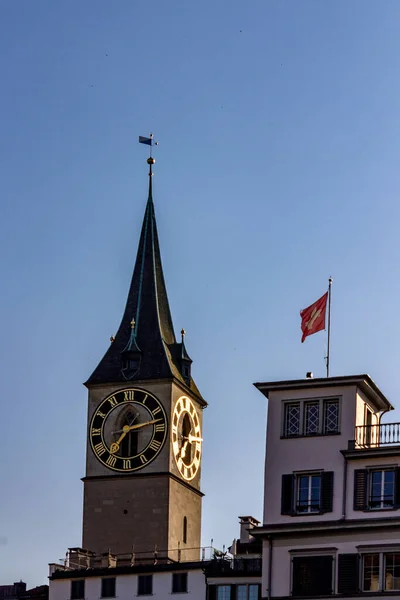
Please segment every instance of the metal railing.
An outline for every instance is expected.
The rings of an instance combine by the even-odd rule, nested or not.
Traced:
[[[241,576],[241,575],[248,576],[256,576],[261,575],[262,562],[260,558],[223,558],[221,559],[215,559],[208,563],[204,570],[205,570],[207,577],[215,577],[227,575],[232,576],[232,575]]]
[[[386,445],[395,445],[400,444],[400,423],[384,423],[386,424],[381,424],[358,426],[355,427],[355,446],[361,448],[374,448]]]

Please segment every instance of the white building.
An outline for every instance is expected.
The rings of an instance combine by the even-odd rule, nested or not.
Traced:
[[[394,408],[368,375],[353,376],[260,383],[254,384],[268,399],[268,411],[263,525],[252,533],[263,540],[262,598],[269,599],[295,597],[310,598],[337,595],[345,599],[367,594],[370,599],[387,593],[400,598],[400,423],[381,423],[382,415]]]
[[[163,558],[160,562],[156,553],[151,557],[147,555],[132,555],[129,561],[126,556],[116,556],[106,552],[101,558],[89,551],[78,548],[69,548],[64,562],[49,564],[49,600],[93,600],[117,598],[121,600],[130,600],[135,597],[152,595],[161,600],[165,600],[177,594],[187,593],[192,600],[258,600],[261,596],[261,561],[262,545],[260,540],[255,539],[251,532],[259,522],[252,517],[240,517],[240,536],[227,551],[221,551],[212,547],[197,549],[196,554],[202,557],[202,561],[186,561],[184,551],[176,550],[180,562]],[[190,556],[194,549],[189,549]]]

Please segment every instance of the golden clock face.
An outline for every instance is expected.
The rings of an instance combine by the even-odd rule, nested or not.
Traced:
[[[93,451],[98,460],[109,469],[122,472],[129,472],[139,470],[153,461],[162,449],[167,436],[167,419],[165,411],[162,405],[155,396],[142,390],[134,388],[129,388],[114,393],[105,398],[97,408],[91,420],[89,428],[90,443]]]
[[[172,420],[172,443],[175,460],[180,473],[185,480],[190,481],[195,477],[200,465],[202,445],[201,430],[199,418],[195,407],[192,401],[186,396],[181,396],[175,404]]]

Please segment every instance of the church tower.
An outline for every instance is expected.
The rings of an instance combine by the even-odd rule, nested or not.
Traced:
[[[88,417],[86,475],[84,479],[83,548],[99,554],[107,552],[129,555],[133,550],[137,558],[147,552],[151,557],[156,547],[160,559],[167,557],[177,560],[177,548],[181,549],[182,560],[199,560],[202,494],[200,488],[202,444],[202,410],[207,406],[191,376],[191,360],[186,350],[183,329],[179,343],[175,337],[162,267],[152,193],[152,168],[155,161],[150,157],[147,161],[149,165],[149,192],[130,289],[119,329],[104,356],[85,384],[88,389]]]

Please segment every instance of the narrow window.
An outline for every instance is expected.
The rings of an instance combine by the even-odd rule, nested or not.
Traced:
[[[231,600],[231,586],[229,585],[217,585],[216,588],[216,600]]]
[[[324,434],[337,433],[339,430],[339,403],[338,398],[334,400],[326,400],[324,404]]]
[[[297,513],[306,513],[319,512],[321,508],[321,477],[320,473],[315,475],[300,475],[297,479]]]
[[[248,600],[258,600],[260,592],[260,585],[258,584],[250,584],[248,588]]]
[[[380,556],[378,552],[374,554],[368,554],[364,555],[363,560],[363,591],[379,591],[379,572]]]
[[[400,590],[400,553],[390,553],[385,555],[385,567],[384,591],[396,591]]]
[[[101,581],[101,597],[104,598],[108,598],[115,597],[116,584],[116,580],[114,576],[110,578],[103,578]]]
[[[71,600],[82,600],[84,599],[85,591],[85,580],[73,580],[75,581],[71,581]]]
[[[172,578],[172,593],[178,593],[187,592],[187,573],[173,573]]]
[[[139,575],[138,578],[138,588],[137,595],[151,595],[153,592],[153,575],[151,574],[149,575]]]
[[[127,433],[125,437],[121,440],[119,454],[124,457],[128,457],[135,456],[138,452],[138,431],[132,430]],[[138,423],[138,413],[128,412],[120,422],[119,430],[115,434],[117,439],[120,435],[120,430],[122,430],[125,425],[131,426],[135,423]]]
[[[184,516],[183,521],[183,543],[187,544],[187,518],[188,517]]]
[[[236,600],[248,600],[247,595],[247,585],[245,584],[240,584],[242,585],[238,585],[236,590],[237,592],[236,596]]]
[[[285,436],[289,437],[294,436],[298,436],[300,432],[300,403],[289,403],[285,405]]]
[[[305,435],[314,435],[319,433],[319,401],[315,402],[309,402],[305,403]]]

